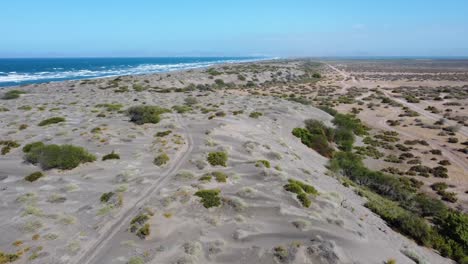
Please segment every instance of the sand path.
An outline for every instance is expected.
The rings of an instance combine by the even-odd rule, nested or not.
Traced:
[[[75,264],[85,264],[96,263],[95,261],[100,260],[99,256],[101,252],[106,252],[106,247],[108,247],[114,236],[121,231],[125,231],[132,218],[136,216],[138,212],[151,197],[154,194],[159,191],[170,178],[175,173],[179,170],[181,166],[188,158],[193,148],[193,140],[188,130],[185,126],[179,115],[175,115],[175,119],[179,124],[184,132],[187,144],[178,153],[171,165],[161,174],[160,178],[150,185],[145,190],[141,192],[141,196],[135,202],[126,208],[122,208],[120,215],[102,227],[100,231],[101,233],[96,240],[88,244],[86,248],[72,260],[69,262]]]

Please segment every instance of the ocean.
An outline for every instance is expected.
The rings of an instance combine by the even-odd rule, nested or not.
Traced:
[[[266,59],[258,57],[161,57],[159,58],[30,58],[0,59],[0,87],[12,86],[57,81],[87,79],[114,76],[146,74],[207,67],[218,64],[226,63],[245,62]]]

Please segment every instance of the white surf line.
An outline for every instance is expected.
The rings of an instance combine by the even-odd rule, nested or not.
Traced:
[[[95,263],[98,259],[99,253],[105,248],[108,243],[117,233],[123,229],[127,229],[124,227],[129,224],[131,220],[140,209],[150,198],[153,194],[160,190],[163,185],[173,174],[179,170],[182,163],[186,161],[193,149],[193,140],[191,135],[187,129],[182,123],[178,114],[175,114],[176,120],[181,126],[185,133],[187,141],[186,149],[182,149],[172,166],[167,169],[156,182],[150,185],[145,191],[141,192],[142,194],[138,199],[126,212],[122,212],[120,217],[118,217],[104,226],[101,230],[101,234],[95,242],[90,245],[77,256],[69,263],[76,264],[86,264]]]

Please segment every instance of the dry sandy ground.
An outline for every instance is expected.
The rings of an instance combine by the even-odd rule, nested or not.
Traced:
[[[11,110],[0,114],[0,140],[18,140],[21,146],[0,158],[0,249],[5,252],[26,251],[16,263],[97,263],[194,263],[383,263],[392,258],[398,263],[415,263],[401,252],[410,251],[429,263],[451,263],[429,249],[421,247],[388,227],[384,221],[363,206],[364,200],[334,178],[326,175],[327,160],[305,146],[291,134],[292,128],[302,126],[304,119],[318,119],[330,124],[331,116],[313,107],[267,96],[240,95],[234,91],[216,91],[176,93],[157,93],[149,91],[116,93],[111,89],[97,89],[108,81],[104,79],[85,84],[79,81],[39,85],[20,88],[28,93],[15,100],[2,100],[0,105]],[[24,176],[40,168],[24,162],[21,147],[35,141],[82,146],[98,157],[97,161],[82,165],[70,171],[48,170],[45,177],[33,183],[23,180]],[[199,105],[186,114],[167,113],[159,124],[134,125],[124,113],[106,111],[96,105],[106,103],[119,103],[127,107],[144,103],[170,108],[175,105],[182,105],[187,97],[196,97]],[[201,71],[134,77],[133,82],[148,79],[152,85],[176,86],[175,80],[200,83],[213,81]],[[301,180],[315,186],[320,194],[313,200],[310,208],[304,208],[292,194],[284,190],[283,186],[290,178]],[[130,222],[137,214],[148,211],[154,214],[150,219],[151,235],[143,240],[129,231]],[[198,189],[221,189],[222,206],[206,209],[194,194]],[[208,152],[223,151],[228,153],[227,167],[211,166],[206,161]],[[123,206],[111,207],[100,202],[100,195],[112,191],[122,194]],[[228,175],[227,183],[198,181],[202,174],[220,170]],[[67,122],[43,127],[36,126],[40,121],[53,116],[64,116]],[[164,167],[155,166],[152,159],[162,152],[169,154],[170,162]],[[120,154],[121,160],[100,161],[102,156],[113,151]],[[213,108],[226,114],[209,119],[213,112],[202,114],[201,107]],[[153,135],[164,130],[173,130],[170,135],[161,139]],[[256,166],[257,160],[270,160],[271,168]],[[254,110],[264,115],[256,119],[248,116]],[[18,110],[23,105],[33,106],[31,110]],[[29,128],[18,130],[20,124],[27,124]],[[243,114],[233,115],[236,110],[243,110]],[[16,241],[22,241],[21,245],[12,245]],[[90,131],[99,126],[100,132]],[[106,117],[97,117],[103,111]]]

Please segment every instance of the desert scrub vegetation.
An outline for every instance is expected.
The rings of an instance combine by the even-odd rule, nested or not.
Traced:
[[[258,167],[271,168],[270,162],[267,160],[258,160],[257,162],[256,160],[255,166]]]
[[[9,90],[11,91],[7,91],[2,97],[3,100],[8,100],[15,99],[19,98],[21,94],[25,94],[26,92],[18,90]]]
[[[162,108],[158,106],[152,106],[142,105],[140,106],[135,106],[131,107],[127,110],[127,114],[130,118],[130,121],[138,125],[147,124],[145,123],[158,124],[161,119],[160,115],[162,114],[172,112],[168,109]]]
[[[253,113],[252,111],[249,115],[250,118],[254,118],[256,119],[264,115],[263,114],[263,113],[255,111]]]
[[[3,264],[10,263],[14,262],[20,258],[20,254],[16,253],[6,253],[2,251],[0,251],[0,264]]]
[[[331,171],[340,173],[355,185],[354,187],[358,194],[367,198],[366,206],[387,221],[391,227],[410,237],[420,244],[437,250],[443,255],[464,264],[468,259],[468,215],[450,208],[438,199],[428,196],[418,190],[423,185],[419,181],[393,175],[388,175],[382,172],[368,169],[364,164],[360,155],[352,152],[353,141],[349,141],[351,148],[341,148],[341,152],[334,152],[328,166]],[[336,114],[333,122],[337,127],[337,129],[344,128],[351,131],[357,135],[367,135],[367,129],[355,116]],[[436,169],[418,165],[410,171],[426,175],[431,173],[442,177],[446,175],[446,168],[440,166]],[[327,139],[327,135],[334,135],[333,131],[328,133],[322,126],[316,124],[307,128],[294,131],[300,138],[308,138],[307,134],[317,128],[321,128],[323,137]],[[289,184],[283,187],[288,191],[298,194],[301,194],[302,188],[296,184]],[[394,142],[398,134],[389,133],[382,135],[381,140]],[[428,144],[422,140],[405,141],[405,145]],[[446,199],[456,199],[450,194],[446,195]],[[302,202],[305,196],[298,195],[298,199]]]
[[[1,155],[5,155],[9,153],[10,152],[12,148],[17,148],[21,145],[15,141],[9,140],[0,140],[0,146],[2,146],[1,151],[0,149]]]
[[[120,159],[120,155],[116,153],[113,150],[111,153],[106,155],[102,157],[102,161],[104,161],[112,159]]]
[[[131,233],[135,233],[140,239],[144,239],[151,234],[151,229],[149,223],[147,223],[153,215],[152,211],[146,210],[146,212],[141,213],[135,217],[131,220],[130,227],[129,229]]]
[[[33,173],[32,173],[28,175],[24,178],[25,180],[30,182],[34,182],[43,177],[44,177],[44,174],[42,172],[38,171]]]
[[[208,154],[207,161],[213,166],[221,166],[226,167],[227,165],[228,156],[226,152],[211,152],[209,153]]]
[[[212,189],[210,190],[203,190],[197,191],[194,195],[199,197],[201,198],[201,202],[205,208],[217,207],[221,205],[221,199],[219,195],[221,190],[217,189]]]
[[[157,132],[155,135],[155,137],[163,137],[167,136],[173,132],[171,130],[167,130],[165,131]]]
[[[176,105],[172,107],[173,110],[180,114],[186,113],[192,111],[192,107],[191,107],[187,105]]]
[[[56,168],[66,170],[72,169],[77,167],[82,163],[92,162],[96,160],[95,156],[87,152],[84,148],[71,145],[57,145],[53,144],[49,145],[46,145],[41,142],[34,142],[24,146],[23,151],[25,154],[24,159],[28,162],[40,165],[42,169],[46,170]]]
[[[309,195],[314,195],[314,196],[318,195],[318,192],[313,186],[309,185],[297,180],[289,179],[287,184],[282,187],[286,190],[286,191],[291,192],[296,194],[296,198],[300,201],[303,206],[307,208],[310,207],[311,202],[308,196]]]
[[[165,153],[163,153],[159,155],[154,159],[153,163],[157,166],[162,166],[168,163],[170,159],[168,155]]]
[[[51,117],[53,118],[46,119],[42,121],[37,125],[40,126],[45,126],[53,124],[62,123],[60,122],[65,122],[65,118],[61,117]]]

